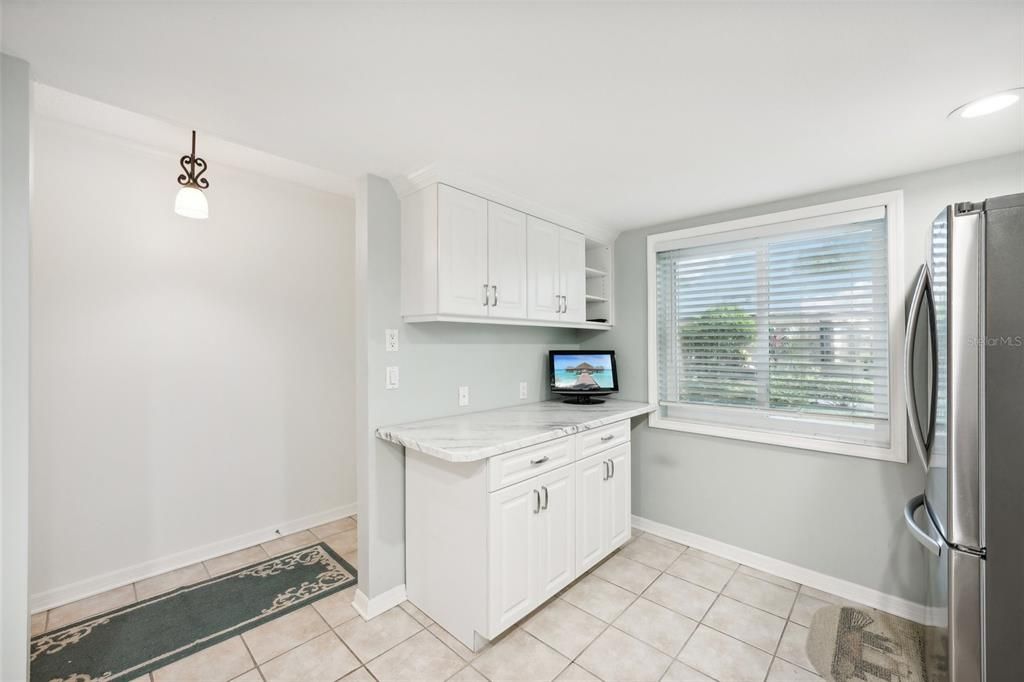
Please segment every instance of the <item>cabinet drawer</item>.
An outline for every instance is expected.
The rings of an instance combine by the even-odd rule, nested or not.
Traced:
[[[494,491],[573,462],[575,453],[575,437],[568,436],[541,444],[517,450],[490,458],[488,462],[488,491]]]
[[[579,451],[577,459],[582,459],[624,443],[628,443],[630,439],[630,420],[624,420],[606,426],[581,432],[577,437],[579,441]]]

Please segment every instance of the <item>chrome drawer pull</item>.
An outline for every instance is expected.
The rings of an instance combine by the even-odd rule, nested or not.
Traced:
[[[550,460],[549,456],[544,456],[537,459],[531,459],[530,461],[531,465],[537,465],[542,464]]]
[[[533,492],[535,496],[535,506],[533,512],[534,514],[538,514],[541,509],[541,497],[539,492],[534,488]]]
[[[601,437],[600,440],[604,442],[610,441],[611,440],[615,437],[614,434],[608,434],[606,435]]]
[[[610,478],[609,460],[603,460],[604,468],[604,475],[603,480],[606,481]]]
[[[542,486],[541,488],[543,492],[543,501],[541,509],[546,510],[548,507],[549,498],[549,494],[548,490],[546,486]]]
[[[611,468],[611,477],[613,478],[615,474],[615,465],[614,460],[609,460],[609,461]]]

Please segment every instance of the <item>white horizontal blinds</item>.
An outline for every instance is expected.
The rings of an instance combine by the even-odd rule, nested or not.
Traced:
[[[677,416],[792,431],[794,417],[843,423],[862,422],[872,428],[855,430],[853,440],[878,440],[889,411],[887,239],[884,209],[873,210],[715,235],[713,243],[704,237],[657,254],[657,321],[659,352],[659,393],[663,404],[675,405]]]
[[[758,404],[757,347],[758,252],[753,249],[728,245],[664,253],[673,281],[666,288],[674,302],[675,319],[670,320],[671,332],[665,335],[668,340],[675,339],[676,352],[675,365],[676,386],[671,388],[666,400],[695,403],[752,406]]]
[[[841,227],[818,235],[807,235],[768,245],[769,385],[769,404],[771,408],[872,419],[888,419],[888,324],[887,241],[885,219]]]

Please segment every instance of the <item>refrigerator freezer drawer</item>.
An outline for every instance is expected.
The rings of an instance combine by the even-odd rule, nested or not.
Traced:
[[[980,556],[956,550],[944,542],[927,511],[919,515],[924,522],[921,528],[915,523],[911,506],[917,506],[921,503],[916,498],[907,505],[907,525],[913,524],[914,537],[932,551],[928,561],[927,588],[927,624],[925,636],[925,661],[929,682],[980,682],[984,680],[982,668],[983,636],[982,622],[984,561]],[[938,547],[938,552],[932,550],[931,543]]]

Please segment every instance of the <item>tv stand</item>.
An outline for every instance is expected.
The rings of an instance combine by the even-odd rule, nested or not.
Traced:
[[[605,402],[605,400],[592,397],[588,395],[579,395],[563,400],[564,403],[584,405],[588,405],[601,404]]]

